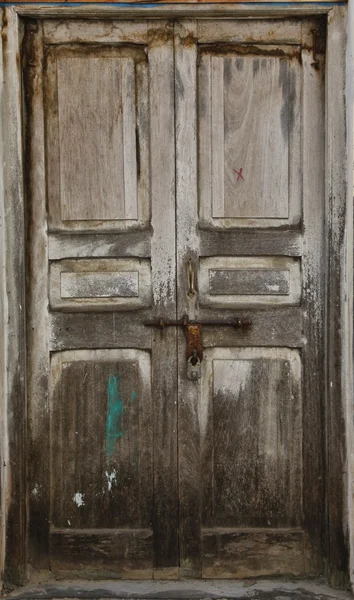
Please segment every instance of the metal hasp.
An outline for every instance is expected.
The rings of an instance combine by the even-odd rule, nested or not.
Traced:
[[[216,326],[214,327],[224,326],[232,327],[236,329],[249,328],[252,324],[252,320],[236,317],[231,320],[197,320],[189,321],[188,315],[184,315],[182,319],[178,320],[165,320],[161,318],[150,321],[145,321],[143,325],[158,328],[162,330],[166,327],[184,327],[186,332],[187,342],[186,354],[187,360],[187,377],[192,381],[197,381],[201,376],[201,363],[203,356],[201,337],[201,326]]]
[[[230,320],[210,320],[206,319],[196,320],[189,320],[188,316],[184,315],[182,319],[178,320],[173,320],[158,318],[155,320],[148,321],[144,321],[144,326],[153,327],[158,328],[162,330],[166,327],[170,327],[174,326],[179,327],[186,327],[189,325],[212,326],[216,327],[220,327],[224,326],[231,327],[238,329],[248,328],[252,326],[252,320],[238,317],[236,317]]]

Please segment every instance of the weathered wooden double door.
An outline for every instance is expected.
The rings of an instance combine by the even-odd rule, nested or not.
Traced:
[[[325,278],[324,213],[324,115],[323,56],[316,53],[318,23],[308,20],[207,19],[195,20],[47,20],[26,23],[24,54],[24,88],[27,124],[27,305],[29,461],[28,475],[30,562],[35,570],[51,570],[57,576],[150,578],[203,577],[237,578],[274,575],[314,575],[321,572],[325,517],[323,476],[325,416],[323,331]],[[200,371],[187,377],[187,350],[198,344],[192,364],[201,358]],[[190,328],[191,340],[182,318],[200,325],[202,357],[197,326]],[[232,327],[235,319],[244,319],[246,327]]]

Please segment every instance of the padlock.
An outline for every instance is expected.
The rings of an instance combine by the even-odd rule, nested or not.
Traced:
[[[190,356],[187,361],[187,377],[192,381],[196,381],[201,378],[201,362],[199,358],[199,357],[194,354],[194,355]]]

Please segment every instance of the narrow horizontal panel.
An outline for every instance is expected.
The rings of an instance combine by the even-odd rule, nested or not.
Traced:
[[[306,537],[305,532],[299,529],[232,529],[228,530],[218,529],[203,529],[202,533],[203,545],[202,574],[203,578],[235,578],[239,579],[256,577],[281,576],[289,575],[296,576],[302,576],[311,571],[305,553],[310,549],[306,547]]]
[[[251,327],[243,329],[237,329],[230,327],[202,327],[202,342],[204,348],[212,347],[236,347],[259,346],[285,346],[293,348],[300,348],[304,345],[303,328],[303,317],[301,307],[277,307],[273,309],[251,310],[239,310],[232,312],[228,310],[223,311],[224,318],[232,320],[237,317],[253,321]],[[200,318],[211,319],[215,318],[215,308],[207,309],[203,308],[200,312]]]
[[[151,272],[149,260],[120,259],[84,259],[72,260],[68,259],[52,263],[50,267],[50,304],[52,309],[84,311],[91,310],[130,310],[150,306],[151,300]]]
[[[137,271],[127,271],[118,273],[96,273],[92,272],[84,273],[61,273],[61,298],[110,298],[125,297],[127,298],[139,296],[139,275]]]
[[[127,578],[131,577],[144,579],[152,578],[153,558],[153,548],[152,531],[148,529],[125,530],[109,529],[79,529],[73,530],[52,528],[50,534],[51,560],[51,568],[54,573],[62,576],[72,576],[85,577],[85,573],[88,578],[96,577],[107,578]]]
[[[61,21],[49,20],[44,21],[43,26],[43,31],[44,43],[48,44],[79,43],[98,43],[102,44],[123,43],[128,43],[143,44],[147,42],[147,21],[92,21],[80,19],[74,20],[66,19]]]
[[[259,230],[250,232],[240,231],[235,232],[229,231],[216,231],[201,229],[199,230],[200,242],[199,256],[249,256],[256,255],[271,256],[276,255],[297,256],[301,256],[302,252],[302,234],[296,231],[281,231],[264,232]]]
[[[144,327],[143,321],[150,318],[150,312],[144,311],[139,311],[134,313],[96,313],[93,318],[92,313],[68,313],[58,312],[50,315],[50,350],[55,351],[68,349],[89,348],[112,348],[116,347],[125,348],[131,347],[145,349],[151,349],[151,328]]]
[[[217,25],[212,20],[200,20],[198,23],[198,41],[200,44],[205,43],[219,42],[230,43],[246,43],[259,42],[275,44],[282,43],[299,44],[301,41],[301,29],[302,25],[300,21],[272,20],[266,20],[238,21],[237,28],[232,20],[218,20]]]
[[[49,234],[49,260],[56,260],[66,258],[80,258],[86,257],[90,258],[101,257],[149,257],[151,252],[151,232],[125,232],[127,233],[105,234],[73,234],[69,235],[53,233]]]
[[[278,305],[295,305],[300,303],[301,293],[300,260],[286,257],[265,258],[261,257],[216,257],[200,259],[199,283],[200,297],[200,304],[224,308],[231,307],[248,307]]]
[[[289,270],[275,270],[270,269],[265,271],[258,269],[248,270],[235,270],[209,269],[209,287],[211,295],[289,295]]]

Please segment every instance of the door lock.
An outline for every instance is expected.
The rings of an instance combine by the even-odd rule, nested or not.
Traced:
[[[201,378],[201,362],[198,356],[197,355],[196,350],[194,350],[192,355],[187,359],[187,377],[192,381],[196,381]]]

